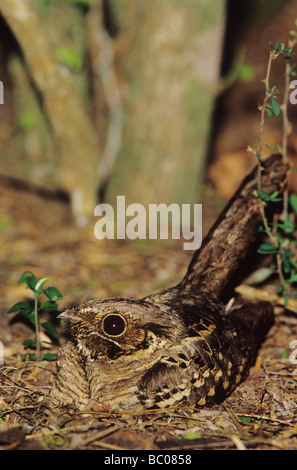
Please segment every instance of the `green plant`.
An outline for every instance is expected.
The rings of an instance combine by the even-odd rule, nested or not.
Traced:
[[[40,326],[42,327],[47,334],[56,339],[58,338],[58,333],[55,327],[51,322],[45,321],[40,324],[39,319],[39,314],[41,310],[57,310],[58,308],[57,301],[62,299],[63,297],[59,290],[54,286],[44,288],[44,284],[51,278],[47,277],[37,280],[35,275],[30,271],[25,271],[18,280],[18,283],[24,283],[27,289],[31,290],[34,296],[34,304],[33,308],[28,302],[19,302],[15,304],[8,310],[7,314],[18,313],[22,315],[34,325],[35,329],[35,339],[30,339],[23,342],[24,345],[36,349],[36,354],[32,353],[28,355],[29,360],[38,360],[42,359],[49,360],[54,360],[56,355],[49,353],[41,355]],[[41,294],[45,296],[47,300],[38,305]],[[25,354],[24,359],[28,356]]]
[[[265,88],[265,93],[263,102],[259,109],[261,114],[259,135],[255,139],[254,148],[249,147],[248,150],[255,154],[258,161],[258,188],[256,194],[261,202],[261,206],[262,220],[263,224],[260,230],[264,231],[268,240],[260,245],[258,252],[262,254],[275,256],[278,275],[280,282],[278,289],[278,294],[284,297],[287,306],[290,298],[297,298],[297,291],[293,288],[297,281],[297,269],[296,246],[297,242],[295,234],[295,225],[297,214],[297,196],[293,194],[289,195],[288,188],[284,189],[282,196],[277,193],[270,195],[261,189],[261,164],[263,163],[262,152],[264,146],[270,149],[275,149],[282,153],[284,163],[289,163],[287,155],[287,138],[291,131],[291,127],[288,117],[288,112],[287,108],[289,99],[290,77],[295,75],[294,66],[291,65],[291,58],[294,53],[293,49],[297,42],[297,31],[290,31],[291,38],[286,45],[278,41],[273,44],[270,42],[271,49],[269,57],[265,79],[263,81]],[[265,120],[266,116],[273,117],[277,117],[282,113],[283,132],[282,145],[269,145],[265,142],[263,137]],[[285,80],[282,104],[278,103],[277,96],[281,93],[275,85],[271,86],[270,81],[272,62],[281,56],[285,58],[285,70],[284,74]],[[268,221],[265,209],[267,204],[282,202],[282,212],[279,217],[271,222]],[[294,24],[297,26],[297,19]]]

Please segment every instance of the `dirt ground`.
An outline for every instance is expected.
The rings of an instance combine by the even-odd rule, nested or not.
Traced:
[[[33,271],[37,278],[51,276],[49,284],[59,288],[64,297],[59,303],[60,310],[88,299],[111,295],[139,297],[174,284],[180,280],[185,272],[191,253],[183,250],[181,242],[162,241],[154,243],[98,241],[93,234],[94,223],[83,229],[75,228],[67,204],[52,200],[2,184],[0,191],[0,228],[1,232],[0,273],[0,337],[4,352],[4,362],[0,368],[0,449],[82,449],[131,450],[248,449],[297,449],[297,415],[296,390],[297,368],[289,359],[294,350],[290,342],[297,340],[297,313],[276,307],[276,321],[260,351],[259,357],[248,379],[234,391],[224,404],[212,408],[196,409],[180,406],[163,411],[135,413],[89,414],[76,413],[71,410],[56,413],[49,408],[47,398],[55,376],[55,361],[28,362],[22,360],[25,350],[22,341],[34,337],[34,331],[22,318],[6,314],[9,307],[16,302],[27,300],[30,291],[16,281],[25,270]],[[203,226],[205,232],[218,211],[214,198],[208,197],[207,213]],[[254,290],[252,295],[272,295],[270,285]],[[65,330],[57,323],[60,344],[66,340]],[[51,344],[49,351],[56,352],[59,344]],[[55,322],[56,312],[46,318]]]

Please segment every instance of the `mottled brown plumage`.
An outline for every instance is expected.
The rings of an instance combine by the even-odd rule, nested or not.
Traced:
[[[259,200],[256,196],[257,176],[255,169],[243,183],[203,242],[202,248],[195,253],[185,278],[175,287],[139,300],[116,298],[93,300],[64,312],[59,316],[69,320],[70,340],[60,348],[57,363],[57,379],[51,394],[52,403],[56,406],[72,405],[81,410],[103,406],[113,409],[132,410],[154,407],[162,408],[184,402],[194,406],[203,406],[221,402],[247,375],[258,353],[258,349],[273,321],[273,307],[267,302],[248,303],[238,300],[227,312],[222,300],[224,291],[239,268],[239,261],[246,255],[251,243],[255,238],[260,219]],[[279,155],[274,155],[263,164],[262,189],[269,193],[281,189],[287,169]]]

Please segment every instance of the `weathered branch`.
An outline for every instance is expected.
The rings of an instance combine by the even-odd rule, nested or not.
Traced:
[[[247,254],[250,247],[256,236],[258,227],[261,221],[261,202],[256,193],[257,188],[258,168],[257,166],[244,181],[214,225],[204,240],[201,249],[195,253],[189,266],[187,274],[181,284],[182,288],[190,292],[194,291],[198,294],[205,294],[215,297],[219,297],[233,275],[237,270],[241,262]],[[283,161],[281,155],[277,154],[272,156],[263,163],[261,188],[270,195],[275,191],[280,191],[283,187],[288,167]]]

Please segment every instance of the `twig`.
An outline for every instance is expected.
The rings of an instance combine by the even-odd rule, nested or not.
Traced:
[[[268,382],[266,378],[263,384],[262,388],[260,392],[260,394],[256,407],[256,412],[258,412],[263,400],[264,394],[265,396],[267,383]]]
[[[242,426],[238,418],[234,412],[226,403],[222,403],[222,405],[227,412],[232,421],[236,428],[239,432],[241,437],[247,437],[249,434]]]
[[[230,438],[233,442],[238,450],[247,450],[247,448],[246,447],[238,436],[232,435]]]
[[[275,51],[270,51],[265,79],[263,81],[265,88],[265,92],[263,104],[259,107],[260,111],[260,124],[259,137],[258,160],[260,162],[261,160],[261,156],[264,143],[264,139],[263,139],[265,120],[266,106],[270,95],[268,91],[269,89],[269,82],[271,70],[272,62],[274,60],[280,55]],[[260,198],[260,209],[263,223],[265,231],[271,242],[275,246],[277,246],[277,240],[275,236],[271,233],[265,213],[265,203]],[[261,190],[262,184],[261,173],[262,175],[262,168],[260,163],[259,162],[258,168],[258,190]]]
[[[104,150],[98,166],[98,171],[104,182],[110,175],[116,161],[122,141],[123,115],[124,117],[122,99],[118,82],[114,68],[114,47],[112,39],[104,28],[102,16],[102,2],[98,0],[91,5],[87,18],[87,29],[91,62],[94,76],[100,79],[108,108],[110,116]],[[96,95],[96,87],[94,92]],[[97,101],[95,95],[95,102]]]
[[[288,117],[288,102],[289,98],[290,78],[290,56],[285,56],[285,71],[284,78],[285,76],[284,93],[283,102],[281,107],[283,120],[283,126],[282,147],[283,161],[287,163],[288,161],[287,151],[288,141],[288,136],[290,132],[291,128],[290,123]]]
[[[29,409],[35,409],[39,407],[41,405],[37,404],[35,405],[31,405],[20,407],[15,408],[11,408],[7,410],[2,411],[0,414],[0,418],[2,418],[6,415],[8,414],[15,413],[19,414],[22,411]]]
[[[264,131],[265,119],[266,106],[270,95],[268,91],[269,87],[269,80],[271,71],[272,61],[276,59],[279,55],[276,51],[270,51],[269,58],[267,66],[266,76],[263,82],[265,86],[265,94],[263,104],[260,108],[261,116],[260,122],[259,143],[259,156],[261,159],[261,154],[264,143],[263,136]],[[259,187],[261,187],[261,174],[259,171],[259,178],[258,183],[259,181]]]
[[[287,163],[288,161],[287,151],[288,143],[288,136],[291,131],[291,126],[288,117],[288,102],[289,98],[290,78],[290,56],[285,56],[285,87],[284,92],[283,103],[281,107],[283,120],[283,126],[282,147],[283,161]],[[289,201],[288,188],[285,188],[283,194],[283,212],[281,218],[285,221],[288,215],[288,207]]]
[[[261,157],[262,149],[264,144],[263,133],[264,135],[265,116],[267,103],[270,96],[269,89],[269,83],[270,75],[271,71],[272,61],[276,59],[279,55],[276,51],[270,51],[265,79],[263,81],[265,87],[265,91],[264,100],[262,105],[259,109],[261,114],[260,121],[259,139],[258,158],[259,162],[261,161]],[[275,246],[277,246],[277,240],[275,236],[271,233],[265,213],[265,203],[260,198],[260,207],[262,218],[263,223],[265,230],[271,242]],[[262,169],[259,163],[258,170],[258,190],[261,190],[262,182],[261,177]]]

